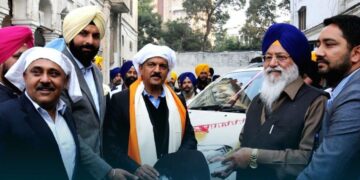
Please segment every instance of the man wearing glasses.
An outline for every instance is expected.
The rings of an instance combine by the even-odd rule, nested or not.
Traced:
[[[304,83],[301,77],[306,72],[307,66],[311,60],[310,57],[310,51],[307,40],[303,33],[292,25],[279,23],[272,25],[267,31],[264,37],[262,45],[262,49],[264,61],[264,79],[259,95],[254,98],[246,114],[247,118],[243,130],[240,135],[240,148],[232,154],[225,158],[223,162],[227,167],[225,170],[213,173],[214,176],[226,177],[234,171],[237,171],[237,179],[294,179],[303,168],[308,164],[315,141],[317,132],[320,126],[320,121],[324,112],[326,98],[325,93],[309,86]]]

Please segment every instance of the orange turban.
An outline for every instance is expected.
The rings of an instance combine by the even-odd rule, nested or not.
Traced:
[[[205,71],[205,72],[209,73],[209,65],[207,64],[198,64],[195,69],[195,73],[198,77],[199,76],[201,72]]]

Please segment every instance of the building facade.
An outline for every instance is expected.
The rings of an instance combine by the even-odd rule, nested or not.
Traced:
[[[182,3],[185,1],[183,0],[154,0],[155,7],[155,11],[159,13],[162,17],[163,18],[163,22],[165,23],[168,21],[173,21],[178,19],[182,19],[186,18],[187,15],[185,9],[183,8]]]
[[[105,82],[109,82],[109,68],[115,64],[121,65],[120,60],[124,58],[120,44],[121,42],[123,24],[127,24],[133,30],[131,35],[136,37],[136,38],[132,37],[134,41],[133,44],[137,45],[137,22],[135,23],[123,23],[122,15],[130,12],[130,6],[135,5],[132,10],[136,12],[132,12],[137,20],[137,0],[134,4],[133,0],[64,0],[60,1],[54,0],[0,0],[0,19],[1,27],[11,26],[12,25],[25,25],[31,28],[35,37],[35,45],[39,46],[43,46],[48,42],[58,37],[62,34],[62,22],[67,13],[73,9],[84,6],[93,5],[100,7],[106,16],[106,29],[105,36],[102,41],[99,53],[104,59],[102,71],[103,73]]]
[[[360,0],[315,0],[317,1],[311,0],[290,0],[291,23],[296,26],[305,33],[311,44],[315,44],[314,43],[318,37],[321,30],[323,26],[322,25],[323,19],[340,14],[350,14],[360,16]]]
[[[121,21],[121,47],[119,43],[120,49],[120,60],[121,64],[114,64],[113,67],[121,65],[124,61],[129,60],[131,60],[133,57],[137,52],[138,46],[137,48],[138,42],[138,0],[130,0],[129,13],[122,14]]]

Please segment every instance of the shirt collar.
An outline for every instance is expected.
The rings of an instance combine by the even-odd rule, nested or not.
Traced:
[[[289,96],[291,100],[294,100],[295,97],[300,88],[304,83],[302,78],[299,76],[298,78],[286,86],[283,91]]]
[[[86,67],[84,67],[84,65],[73,55],[68,47],[66,47],[67,49],[70,53],[72,57],[75,61],[81,71],[84,73],[87,71],[91,70],[91,69],[93,65],[91,62],[90,66]]]
[[[150,94],[144,89],[143,94],[144,95],[148,96],[149,97],[155,97]],[[160,95],[160,97],[165,97],[165,92],[163,89]]]
[[[56,108],[57,112],[58,112],[63,115],[64,114],[66,109],[66,105],[64,101],[60,99],[59,100],[58,104],[57,102],[57,106]],[[34,106],[37,111],[42,110],[46,111],[44,109],[39,106],[36,102],[32,100],[26,91],[25,90],[25,94],[26,96]]]
[[[331,98],[330,96],[330,99],[334,99],[342,90],[346,84],[357,71],[359,71],[359,69],[356,70],[349,75],[343,79],[341,81],[333,90],[332,88],[332,92],[330,94]]]

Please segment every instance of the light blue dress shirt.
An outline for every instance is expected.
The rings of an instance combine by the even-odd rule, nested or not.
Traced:
[[[96,86],[95,81],[92,70],[93,64],[92,64],[88,67],[84,67],[82,63],[77,59],[74,56],[75,61],[77,64],[79,68],[82,72],[84,76],[84,78],[89,88],[95,104],[98,115],[100,116],[100,108],[99,99]],[[71,52],[70,50],[69,52]]]
[[[330,99],[328,99],[327,104],[327,108],[331,107],[332,105],[333,100],[337,97],[338,94],[342,91],[344,87],[354,74],[358,71],[360,70],[358,68],[357,70],[353,72],[341,81],[333,90],[330,94]]]
[[[147,93],[145,89],[144,88],[143,95],[144,95],[149,98],[149,99],[156,109],[158,109],[160,102],[160,98],[161,98],[165,97],[165,93],[164,90],[163,90],[158,98],[156,98],[148,93],[148,91]]]
[[[56,111],[55,120],[53,120],[47,111],[39,106],[39,105],[30,98],[27,92],[25,92],[26,97],[31,101],[35,108],[46,123],[51,131],[57,143],[61,156],[63,162],[69,179],[72,179],[75,166],[76,147],[74,139],[70,130],[64,118],[63,119],[63,115],[66,109],[66,104],[60,99],[59,98],[59,103],[57,104]]]

